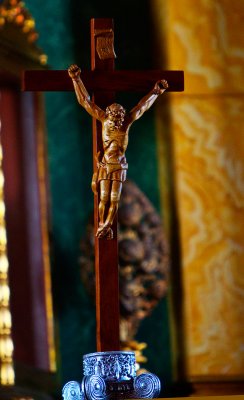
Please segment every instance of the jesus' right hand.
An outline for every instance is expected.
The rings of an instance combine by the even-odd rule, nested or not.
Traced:
[[[79,67],[76,65],[75,64],[71,65],[68,69],[68,72],[69,76],[73,79],[78,79],[80,76],[81,71]]]

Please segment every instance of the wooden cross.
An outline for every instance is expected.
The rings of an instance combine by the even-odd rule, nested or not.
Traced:
[[[103,109],[114,102],[115,92],[122,91],[141,92],[145,93],[152,89],[156,81],[163,79],[167,80],[169,87],[168,91],[184,91],[184,79],[182,71],[114,71],[114,63],[115,57],[113,49],[113,19],[91,19],[91,71],[81,71],[81,78],[89,92],[93,92],[93,99],[98,106]],[[120,345],[119,336],[119,298],[118,263],[117,220],[113,224],[114,238],[110,240],[95,238],[95,257],[96,293],[97,351],[108,351],[119,350]],[[73,85],[67,71],[25,71],[23,90],[31,91],[73,91]],[[96,156],[99,151],[103,151],[101,129],[101,124],[93,118],[93,158],[94,170],[96,170]],[[94,223],[96,232],[98,224],[98,195],[94,196]]]

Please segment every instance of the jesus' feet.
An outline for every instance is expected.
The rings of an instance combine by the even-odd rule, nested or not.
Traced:
[[[113,232],[109,224],[104,224],[100,226],[99,227],[97,231],[96,236],[99,238],[105,238],[109,240],[113,239]]]

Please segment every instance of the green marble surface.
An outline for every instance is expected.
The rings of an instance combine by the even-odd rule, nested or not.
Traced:
[[[81,281],[78,261],[80,256],[79,241],[84,232],[87,219],[93,208],[93,200],[90,185],[92,170],[91,120],[77,104],[73,93],[45,93],[48,140],[48,160],[51,194],[51,214],[52,222],[50,235],[51,241],[52,274],[56,329],[56,340],[58,352],[58,368],[61,383],[71,380],[80,380],[82,375],[82,355],[95,350],[95,312],[93,304],[84,291]],[[115,22],[115,49],[118,56],[116,68],[133,69],[156,68],[152,61],[152,21],[150,21],[150,1],[140,0],[109,1],[105,2],[92,0],[86,1],[53,0],[49,2],[38,0],[26,0],[26,4],[36,21],[36,26],[40,36],[38,43],[48,56],[48,63],[52,69],[65,69],[72,63],[77,63],[83,68],[89,68],[90,51],[89,20],[93,17],[113,17]],[[152,109],[146,115],[131,128],[130,139],[127,154],[129,165],[128,177],[136,182],[158,210],[159,202],[155,130]],[[155,310],[152,316],[144,321],[138,333],[138,339],[150,344],[145,352],[149,359],[148,368],[169,384],[171,380],[171,361],[167,302],[163,299]],[[133,107],[139,96],[119,96],[126,108]]]

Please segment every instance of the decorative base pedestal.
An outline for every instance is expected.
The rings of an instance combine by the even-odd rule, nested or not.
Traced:
[[[83,355],[83,367],[84,377],[81,384],[75,381],[68,382],[64,387],[62,393],[64,400],[97,400],[139,398],[153,398],[159,396],[161,386],[159,378],[155,375],[151,373],[146,373],[136,376],[135,367],[135,353],[126,351],[111,351],[109,352],[100,352]]]

